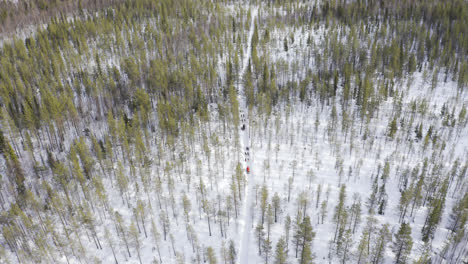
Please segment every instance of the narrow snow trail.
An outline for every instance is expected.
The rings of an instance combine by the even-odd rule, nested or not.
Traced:
[[[251,210],[253,205],[253,191],[255,179],[251,165],[250,152],[248,118],[248,109],[244,89],[244,82],[241,80],[238,91],[238,97],[240,112],[241,126],[245,125],[245,129],[241,130],[242,144],[242,151],[246,160],[244,169],[250,166],[250,173],[246,175],[246,179],[247,183],[246,190],[244,197],[244,202],[242,208],[242,220],[240,221],[241,227],[241,239],[239,247],[240,249],[238,256],[238,264],[248,264],[250,258],[254,264],[255,263],[256,255],[254,250],[248,252],[251,245],[250,241],[251,235],[252,218],[253,211]],[[239,78],[243,78],[246,69],[251,56],[251,44],[254,31],[255,19],[257,15],[257,7],[251,12],[251,20],[249,33],[247,50],[243,59],[242,68],[239,74]],[[248,155],[244,155],[246,151]]]

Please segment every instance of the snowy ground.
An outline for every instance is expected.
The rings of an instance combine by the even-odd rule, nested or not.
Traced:
[[[288,213],[292,217],[297,209],[296,195],[304,192],[308,197],[310,204],[307,214],[314,219],[318,217],[320,208],[315,208],[317,187],[322,183],[322,197],[325,197],[325,190],[330,189],[330,196],[328,204],[328,215],[323,225],[314,221],[315,238],[313,248],[317,263],[337,263],[338,259],[328,260],[329,250],[328,243],[333,236],[335,226],[332,219],[338,196],[340,184],[340,171],[335,168],[337,156],[342,158],[344,171],[341,180],[347,186],[347,205],[350,206],[353,194],[358,194],[363,204],[362,224],[353,237],[355,251],[359,241],[361,229],[368,214],[365,204],[371,191],[372,177],[376,175],[378,165],[382,166],[386,160],[391,160],[391,175],[387,184],[388,203],[385,215],[376,215],[380,224],[389,223],[392,233],[396,233],[399,227],[398,216],[398,205],[400,194],[398,187],[398,176],[404,168],[411,168],[422,163],[424,157],[430,157],[430,151],[425,153],[418,149],[408,152],[407,147],[398,142],[386,141],[386,135],[388,120],[391,116],[386,114],[370,123],[374,143],[372,147],[360,139],[358,123],[353,128],[357,134],[354,140],[354,147],[350,151],[350,137],[345,143],[342,135],[338,135],[338,144],[332,144],[326,133],[329,117],[329,108],[321,111],[319,107],[313,105],[309,107],[297,103],[292,105],[291,114],[287,119],[284,109],[278,113],[279,125],[270,123],[265,134],[260,130],[253,136],[252,151],[255,161],[252,167],[261,171],[257,177],[265,177],[270,195],[276,192],[282,197],[282,202],[287,205],[279,219],[280,224],[274,225],[274,238],[285,233],[281,224]],[[446,153],[453,153],[447,160],[445,169],[449,171],[451,162],[458,158],[465,161],[468,151],[468,134],[465,127],[459,138],[453,137],[449,139]],[[418,209],[414,218],[410,218],[414,241],[412,257],[420,256],[419,250],[422,246],[421,233],[427,212],[427,206]],[[444,214],[432,244],[434,252],[439,252],[443,247],[448,231],[445,227],[454,200],[458,195],[447,199]],[[453,84],[443,85],[438,93],[433,96],[430,105],[438,105],[450,96],[456,88]],[[294,174],[292,202],[287,203],[287,181]],[[420,80],[416,74],[416,81],[412,89],[421,94]],[[391,263],[394,255],[387,246],[386,263]],[[320,122],[318,133],[315,133],[315,118],[318,114]],[[310,169],[315,174],[310,185],[307,176]],[[465,94],[461,100],[467,103],[467,98]],[[438,112],[438,108],[434,106],[433,111]],[[293,167],[297,161],[297,168]]]
[[[209,128],[200,123],[193,138],[177,138],[175,153],[168,149],[159,152],[161,136],[157,133],[151,134],[147,147],[153,162],[150,172],[149,185],[142,184],[137,170],[136,177],[129,180],[129,204],[125,203],[115,182],[103,176],[103,182],[112,212],[98,207],[93,214],[104,249],[97,249],[85,229],[74,230],[75,247],[82,243],[84,249],[80,258],[70,258],[68,263],[92,263],[95,257],[103,263],[115,263],[108,241],[104,239],[105,228],[109,229],[119,263],[139,263],[134,244],[130,248],[130,258],[110,214],[118,211],[122,216],[127,227],[133,222],[137,222],[133,210],[139,199],[146,205],[147,216],[145,220],[148,238],[140,231],[141,255],[142,263],[150,263],[159,259],[157,244],[160,249],[162,263],[202,263],[206,247],[213,247],[220,264],[223,250],[232,239],[238,249],[237,260],[239,264],[259,263],[263,261],[258,254],[255,227],[259,220],[260,189],[263,184],[268,188],[269,202],[275,192],[280,196],[282,209],[272,231],[273,249],[279,237],[284,234],[284,222],[287,215],[294,219],[297,210],[299,196],[307,197],[308,205],[305,214],[310,215],[316,235],[312,247],[316,263],[338,263],[339,259],[330,254],[329,243],[334,234],[333,212],[337,202],[340,185],[345,183],[347,196],[346,205],[350,206],[354,193],[361,199],[363,213],[361,223],[353,236],[353,247],[350,252],[354,254],[368,214],[366,204],[378,166],[390,160],[391,170],[387,185],[388,205],[384,215],[376,215],[379,225],[388,223],[393,234],[398,230],[398,205],[400,194],[398,187],[398,176],[406,169],[421,164],[426,157],[431,158],[431,147],[425,150],[416,141],[412,147],[405,141],[389,140],[386,136],[389,120],[392,116],[394,97],[381,104],[379,116],[365,125],[356,120],[349,129],[347,136],[341,131],[341,117],[339,113],[334,135],[327,133],[330,122],[331,105],[322,107],[318,104],[306,105],[295,101],[289,106],[279,106],[265,125],[265,119],[255,111],[248,112],[242,82],[238,84],[241,123],[246,125],[245,131],[229,126],[225,134],[214,110],[212,110]],[[457,135],[451,135],[437,118],[444,103],[456,106],[456,114],[462,105],[468,103],[467,93],[457,96],[456,83],[440,81],[437,87],[432,92],[422,77],[422,73],[414,73],[412,85],[400,89],[407,94],[403,103],[403,113],[409,112],[411,101],[427,98],[428,111],[425,116],[416,115],[416,123],[434,124],[447,146],[437,158],[444,161],[444,173],[448,172],[453,161],[458,158],[464,163],[468,155],[468,132],[465,125]],[[242,172],[249,166],[251,170],[246,176],[246,185],[242,191],[242,202],[237,219],[234,219],[233,208],[229,209],[231,177],[239,160],[243,164]],[[282,51],[280,32],[273,32],[279,46],[269,48],[276,60],[294,60],[306,38],[298,29],[294,34],[296,42],[289,47],[289,52]],[[453,202],[458,194],[451,189],[447,198],[444,214],[432,244],[435,253],[441,250],[448,232],[446,224]],[[420,235],[427,211],[427,205],[417,210],[414,218],[409,219],[415,242],[411,257],[418,258],[422,244]],[[258,8],[252,8],[250,28],[239,75],[243,77],[250,57],[254,22],[258,16]],[[100,138],[108,132],[103,122],[95,122],[90,127],[96,137]],[[320,204],[327,196],[328,191],[327,215],[323,224],[318,223]],[[192,205],[186,222],[182,202],[185,194]],[[153,219],[161,237],[158,243],[153,239],[150,230]],[[167,239],[163,238],[162,219],[165,215],[169,218]],[[240,152],[234,145],[235,130],[239,130],[241,140]],[[387,247],[384,263],[392,263],[394,253]],[[324,29],[320,28],[311,34],[318,44]],[[289,261],[295,264],[294,251],[290,240]],[[66,263],[66,258],[56,252],[55,262]],[[125,163],[125,174],[131,175],[129,166],[119,154],[118,159]],[[288,203],[288,179],[292,179],[291,197]],[[320,202],[316,199],[319,183],[322,187]],[[210,205],[203,207],[203,194]],[[406,138],[399,130],[396,138]],[[366,128],[368,132],[367,139],[362,138]],[[229,218],[218,211],[229,212]],[[243,154],[249,146],[249,156]],[[205,143],[211,152],[206,154]],[[219,137],[216,144],[213,136]],[[11,253],[10,260],[16,260]],[[54,224],[61,226],[57,220]]]

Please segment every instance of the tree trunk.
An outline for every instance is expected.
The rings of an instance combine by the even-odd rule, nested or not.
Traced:
[[[209,231],[209,236],[211,236],[211,231],[210,218],[211,217],[207,216],[207,219]]]

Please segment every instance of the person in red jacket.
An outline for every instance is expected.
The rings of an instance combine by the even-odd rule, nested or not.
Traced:
[[[250,172],[250,168],[247,166],[246,170],[248,174]]]

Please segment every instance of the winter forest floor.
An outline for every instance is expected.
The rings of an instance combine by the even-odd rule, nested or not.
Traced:
[[[167,36],[181,38],[169,44],[154,36],[156,46],[137,56],[148,60],[151,70],[143,71],[147,76],[161,74],[163,66],[176,68],[175,64],[191,61],[186,71],[150,82],[141,82],[142,77],[132,78],[131,63],[119,63],[130,51],[103,52],[100,60],[80,61],[81,56],[71,56],[75,67],[88,64],[89,72],[105,69],[126,81],[113,87],[141,85],[142,90],[161,85],[199,87],[206,76],[217,76],[216,81],[205,84],[220,89],[204,97],[205,89],[174,91],[206,104],[206,113],[199,107],[182,108],[184,103],[162,92],[156,99],[131,93],[131,103],[117,110],[106,112],[107,120],[98,117],[104,104],[95,104],[91,98],[72,91],[71,104],[80,105],[80,114],[87,113],[87,117],[71,119],[64,111],[63,136],[57,136],[58,124],[38,125],[39,129],[16,127],[2,98],[2,134],[0,164],[0,263],[227,263],[231,264],[274,263],[392,263],[403,254],[407,257],[402,263],[466,263],[468,259],[468,235],[466,231],[468,212],[468,132],[466,112],[468,94],[450,74],[444,74],[443,68],[432,71],[427,61],[419,69],[388,82],[386,72],[371,74],[358,70],[350,78],[333,64],[339,56],[331,51],[333,43],[354,49],[353,37],[359,38],[362,56],[371,59],[370,41],[363,32],[377,36],[382,28],[373,27],[357,29],[337,23],[331,26],[326,22],[290,24],[295,18],[290,6],[272,6],[265,3],[249,4],[240,7],[227,3],[202,6],[219,12],[219,22],[209,14],[204,28]],[[121,44],[129,49],[149,45],[153,32],[141,37],[136,34],[151,31],[137,27],[120,29],[138,41]],[[15,177],[19,163],[25,175],[26,203],[19,202],[21,196]],[[170,52],[186,44],[198,46],[196,50],[174,56]],[[94,88],[83,85],[82,93],[100,93],[103,82],[100,78]],[[194,16],[171,29],[200,23],[201,16]],[[140,101],[147,102],[147,123],[138,123],[144,113],[138,105]],[[398,234],[406,223],[411,228],[403,243]],[[211,43],[202,32],[209,32],[215,40],[233,42],[228,44]],[[228,24],[222,35],[208,23]],[[350,82],[355,95],[345,100],[345,89]],[[212,58],[200,54],[203,49],[216,51]],[[47,104],[43,86],[35,92]],[[167,56],[155,50],[167,44]],[[197,68],[204,63],[211,64],[206,72]],[[105,45],[88,44],[98,52]],[[164,56],[168,57],[161,66],[154,62]],[[399,249],[409,245],[413,245],[404,254]],[[26,116],[29,103],[25,104],[22,116]],[[335,85],[335,91],[322,91]],[[179,16],[188,9],[182,6]],[[340,70],[326,72],[335,66]],[[107,98],[97,96],[99,103]],[[366,64],[358,59],[355,65]],[[308,7],[298,3],[295,8]]]

